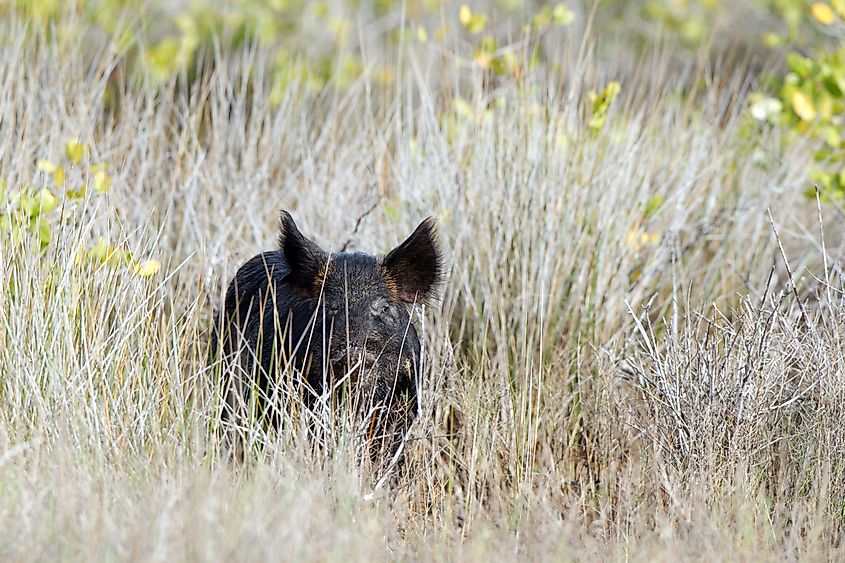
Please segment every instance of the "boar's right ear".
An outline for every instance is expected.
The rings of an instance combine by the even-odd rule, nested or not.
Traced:
[[[433,297],[436,287],[442,279],[443,261],[438,245],[435,220],[429,217],[422,222],[408,238],[384,257],[382,264],[383,274],[391,291],[400,299],[408,303],[419,303],[428,301]]]
[[[328,259],[327,253],[318,245],[301,234],[292,217],[287,211],[282,211],[280,221],[279,246],[288,262],[291,270],[285,279],[295,287],[310,296],[315,296],[319,294],[325,276]]]

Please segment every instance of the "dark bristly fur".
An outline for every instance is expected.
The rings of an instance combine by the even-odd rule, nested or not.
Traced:
[[[384,257],[382,264],[384,275],[396,289],[399,298],[408,303],[425,301],[431,294],[431,288],[436,286],[440,283],[442,258],[437,245],[436,226],[434,218],[426,218],[416,229],[411,236]]]
[[[227,392],[224,419],[235,427],[243,423],[252,390],[257,391],[261,417],[276,427],[290,395],[278,392],[282,374],[288,372],[301,401],[309,408],[342,378],[348,375],[347,396],[355,400],[370,432],[368,449],[372,461],[388,458],[395,452],[416,412],[416,381],[420,368],[420,342],[411,319],[413,305],[431,300],[442,276],[442,260],[438,246],[435,221],[430,218],[423,221],[410,237],[381,259],[364,253],[346,252],[331,255],[301,234],[289,212],[281,212],[279,249],[258,254],[241,267],[228,287],[216,337],[228,368],[224,369]]]

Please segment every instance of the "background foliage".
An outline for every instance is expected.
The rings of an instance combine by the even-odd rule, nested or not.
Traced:
[[[292,83],[302,83],[312,90],[347,88],[365,73],[380,86],[389,87],[397,75],[396,61],[372,45],[397,45],[413,41],[455,53],[450,63],[462,68],[475,65],[498,79],[521,81],[537,65],[554,67],[547,55],[559,46],[548,39],[555,27],[598,28],[609,37],[598,46],[613,54],[623,44],[642,50],[658,44],[672,44],[679,64],[691,64],[702,49],[734,54],[726,63],[744,69],[743,56],[769,63],[756,77],[756,92],[750,99],[755,120],[784,128],[784,142],[810,139],[815,141],[817,165],[809,172],[807,193],[814,194],[813,185],[822,189],[823,196],[840,199],[845,195],[845,166],[841,146],[845,54],[842,46],[845,6],[841,1],[809,2],[802,0],[754,0],[739,4],[717,0],[650,0],[546,3],[527,0],[505,0],[460,4],[437,0],[405,3],[394,0],[305,1],[301,0],[212,2],[197,0],[185,3],[125,0],[77,0],[69,5],[55,0],[5,0],[0,7],[5,17],[21,20],[29,29],[70,45],[80,35],[103,35],[114,38],[113,48],[121,57],[121,72],[142,80],[165,82],[181,74],[191,81],[200,66],[218,51],[232,52],[260,47],[271,52],[272,100],[277,106]],[[73,11],[73,25],[62,19]]]

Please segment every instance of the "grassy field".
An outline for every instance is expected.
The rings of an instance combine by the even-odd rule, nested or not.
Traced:
[[[772,61],[748,56],[726,64],[723,55],[658,47],[625,49],[626,35],[589,29],[580,10],[571,32],[543,36],[546,62],[517,79],[501,79],[455,54],[466,47],[458,29],[435,46],[433,39],[392,44],[361,23],[356,32],[372,66],[343,87],[318,88],[296,79],[281,91],[269,71],[273,56],[261,46],[209,49],[167,80],[132,71],[120,41],[69,12],[58,21],[83,31],[69,38],[6,14],[0,29],[0,167],[7,218],[0,247],[0,560],[371,560],[375,559],[558,560],[725,560],[842,559],[845,553],[845,383],[841,205],[807,197],[810,142],[785,142],[782,129],[758,127],[748,114],[746,96]],[[219,371],[205,364],[212,315],[233,272],[248,257],[274,245],[280,208],[291,210],[301,229],[326,247],[385,253],[429,214],[437,219],[449,273],[440,301],[425,311],[425,378],[407,452],[408,475],[375,481],[359,469],[348,440],[339,435],[334,448],[313,451],[301,436],[249,429],[260,447],[241,465],[230,463],[220,440]],[[613,81],[622,86],[601,124],[590,95]],[[54,168],[61,163],[66,177],[59,187]],[[390,60],[390,80],[377,70]],[[531,57],[529,42],[516,56]]]

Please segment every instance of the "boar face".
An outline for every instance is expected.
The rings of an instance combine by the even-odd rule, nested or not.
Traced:
[[[382,258],[362,253],[329,253],[301,234],[289,213],[282,212],[278,250],[256,256],[241,268],[227,291],[224,324],[226,334],[239,334],[246,345],[238,355],[243,372],[253,376],[252,386],[268,396],[280,370],[278,358],[288,358],[298,378],[306,404],[310,405],[343,389],[368,422],[371,459],[393,453],[416,411],[416,380],[420,366],[420,343],[412,320],[413,306],[430,300],[441,277],[442,266],[433,219],[424,220],[409,238]],[[223,339],[224,353],[233,354],[232,337]]]

